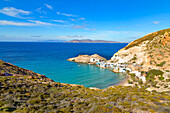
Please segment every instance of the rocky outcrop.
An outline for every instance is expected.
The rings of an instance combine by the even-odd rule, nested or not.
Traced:
[[[129,67],[133,69],[131,70],[136,70],[145,71],[149,70],[151,68],[159,69],[163,71],[168,70],[170,69],[170,62],[169,57],[170,51],[169,46],[170,40],[169,33],[170,29],[167,29],[167,30],[155,32],[146,36],[140,40],[139,39],[134,41],[129,44],[124,48],[115,53],[111,59],[112,62],[125,63],[131,64],[135,64],[139,66],[140,67],[137,67],[132,65]],[[162,35],[158,33],[163,33],[163,35]],[[138,45],[135,44],[138,42]],[[133,45],[134,43],[134,47]],[[155,37],[152,37],[153,36]]]
[[[92,55],[91,56],[89,55],[79,55],[78,57],[70,58],[69,57],[68,61],[72,61],[82,63],[90,63],[90,59],[92,58],[106,61],[106,59],[105,58],[100,56],[96,54]]]
[[[167,29],[149,34],[145,36],[130,43],[124,48],[115,53],[111,59],[110,62],[112,62],[120,64],[126,64],[128,68],[129,68],[134,72],[140,72],[141,77],[146,77],[145,82],[147,85],[142,84],[139,79],[139,78],[136,74],[130,73],[129,72],[129,77],[128,82],[123,86],[128,86],[149,87],[146,89],[150,91],[154,90],[160,92],[166,91],[170,91],[169,87],[170,81],[170,38],[169,33],[170,35],[170,29]],[[154,77],[157,76],[159,77]]]
[[[163,46],[167,46],[165,45],[170,46],[170,37],[168,32],[166,31],[162,39],[162,42]]]

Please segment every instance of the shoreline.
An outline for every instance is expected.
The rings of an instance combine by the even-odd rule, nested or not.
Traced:
[[[114,85],[114,86],[118,86],[119,85],[124,86],[127,82],[129,78],[126,74],[126,77],[122,80]]]
[[[47,80],[47,82],[53,82],[58,83],[56,82],[52,79],[49,79],[51,78],[44,76],[46,75],[42,75],[38,73],[36,73],[33,71],[25,69],[26,68],[19,67],[10,63],[0,60],[2,62],[4,62],[10,66],[15,67],[22,70],[32,74],[33,73],[35,73],[35,75],[40,76],[42,77],[40,78],[43,78]],[[123,86],[126,82],[128,79],[126,74],[126,77],[117,83],[114,83],[110,85],[105,88],[102,89],[104,89],[108,88],[112,86],[116,86],[121,85]],[[86,87],[84,85],[76,84],[61,83],[61,84],[66,85],[67,84],[73,86],[82,86]],[[93,87],[87,87],[85,88],[96,89],[100,89],[101,91],[101,88]],[[8,73],[13,75],[11,76],[20,76],[18,74],[10,73]],[[37,77],[29,76],[27,77],[30,78],[35,78]],[[111,70],[109,68],[109,71],[112,71],[114,73],[116,73]],[[97,65],[93,64],[90,65],[94,65],[98,67]],[[77,63],[76,61],[75,63]],[[85,62],[84,64],[86,64]]]
[[[128,78],[128,74],[126,72],[114,70],[116,69],[112,66],[110,65],[114,65],[110,63],[110,64],[106,62],[110,61],[106,59],[105,58],[100,56],[96,54],[93,55],[79,55],[76,57],[70,58],[66,60],[68,61],[75,62],[75,63],[94,65],[99,68],[106,69],[107,69],[112,72],[115,73],[124,73],[126,77],[119,81],[120,82],[114,83],[113,83],[107,86],[106,88],[110,87],[111,86],[117,86],[119,85],[124,86],[125,83],[126,85]],[[97,88],[96,86],[95,88]]]
[[[123,86],[128,82],[129,76],[127,73],[125,75],[126,77],[118,82],[116,83],[114,83],[103,89],[106,89],[110,87],[118,86],[119,85]],[[85,64],[94,65],[99,68],[100,68],[99,66],[93,63],[89,64],[90,63],[86,63],[71,61],[76,63],[80,64],[78,63],[83,64]],[[120,73],[122,72],[117,72],[107,68],[102,68],[103,69],[107,69],[112,72],[115,73]],[[94,89],[92,88],[96,89],[100,89],[102,88],[92,87],[86,87],[88,88],[92,89],[90,88]]]

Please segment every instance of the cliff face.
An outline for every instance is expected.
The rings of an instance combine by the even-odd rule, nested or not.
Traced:
[[[168,29],[167,29],[152,33],[145,36],[130,43],[124,48],[120,50],[115,54],[113,56],[111,59],[112,62],[124,63],[135,64],[139,65],[138,69],[135,69],[138,67],[132,67],[133,70],[146,71],[150,69],[160,69],[160,70],[169,72],[170,66],[170,58],[168,58],[170,55],[170,35],[169,37],[170,32],[170,28]]]

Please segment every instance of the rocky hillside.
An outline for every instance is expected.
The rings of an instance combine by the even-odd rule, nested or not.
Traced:
[[[128,68],[132,69],[132,73],[133,72],[141,74],[137,76],[137,74],[131,73],[127,74],[129,75],[128,82],[125,86],[133,86],[137,85],[140,87],[147,87],[147,90],[151,91],[155,90],[160,92],[165,91],[170,91],[170,28],[166,29],[149,34],[145,36],[130,43],[124,48],[115,53],[109,62],[113,62],[121,64],[126,64]],[[142,76],[146,77],[146,81],[144,84],[138,77]]]
[[[137,46],[141,44],[145,41],[151,41],[155,38],[153,37],[162,36],[166,33],[165,32],[169,33],[170,32],[170,28],[167,29],[165,29],[152,33],[151,33],[147,35],[132,42],[127,45],[124,49],[127,49],[132,47]]]
[[[169,75],[170,70],[169,66],[170,66],[168,57],[170,56],[170,48],[169,44],[170,40],[169,32],[170,28],[165,30],[159,31],[148,35],[131,43],[127,46],[115,54],[110,61],[125,64],[134,71],[136,70],[140,71],[144,73],[147,72],[146,76],[147,80],[145,84],[137,78],[133,74],[129,74],[128,84],[134,85],[132,87],[128,86],[112,86],[108,88],[104,89],[93,89],[78,85],[59,83],[57,83],[43,75],[27,70],[5,62],[0,60],[0,112],[29,113],[41,112],[62,113],[74,112],[79,113],[113,113],[127,112],[134,113],[170,113],[170,93],[169,89],[170,83]],[[84,61],[89,62],[90,58],[98,58],[102,60],[107,60],[102,57],[97,55],[87,56],[89,55],[82,55],[68,60],[73,61],[80,62]],[[154,75],[158,75],[156,79]],[[166,75],[168,76],[161,76]]]
[[[0,61],[0,76],[17,76],[15,77],[19,76],[23,76],[27,78],[34,78],[39,79],[43,81],[54,81],[48,78],[44,75],[39,74],[29,70],[22,68],[21,68],[10,63],[5,62],[1,60]]]
[[[157,69],[161,70],[165,72],[169,72],[170,70],[170,32],[170,28],[168,29],[166,29],[149,34],[128,44],[127,46],[116,53],[111,59],[112,62],[125,63],[131,64],[135,64],[139,65],[139,67],[135,67],[131,66],[132,69],[135,70],[143,71],[147,71],[151,69]]]
[[[49,112],[54,113],[58,112],[65,113],[71,112],[82,113],[82,112],[87,113],[100,113],[110,112],[118,113],[123,112],[140,113],[142,112],[147,113],[154,112],[161,113],[159,112],[170,113],[170,99],[168,93],[161,93],[146,91],[145,88],[130,87],[116,86],[101,90],[95,90],[81,86],[73,86],[68,84],[64,84],[52,82],[44,82],[37,78],[28,78],[25,76],[0,76],[0,112],[5,112],[26,113],[45,112],[45,113]]]
[[[147,113],[154,112],[160,113],[158,112],[170,113],[170,100],[168,92],[161,92],[161,93],[153,91],[146,91],[146,87],[139,88],[138,86],[133,87],[115,86],[110,87],[106,89],[95,89],[85,88],[84,86],[68,84],[54,82],[43,75],[38,74],[33,72],[2,61],[0,61],[0,73],[1,71],[0,78],[0,112],[32,113],[39,112],[71,112],[82,113],[80,112],[91,113],[96,113],[115,112],[113,113],[122,112],[130,112],[134,113],[139,112],[143,112]]]

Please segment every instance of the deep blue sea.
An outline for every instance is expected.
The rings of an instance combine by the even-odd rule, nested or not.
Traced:
[[[97,67],[93,65],[84,64],[66,61],[68,60],[66,59],[77,56],[81,54],[87,54],[91,55],[94,54],[98,54],[108,59],[110,59],[113,55],[116,52],[127,45],[126,43],[120,44],[122,43],[57,43],[35,42],[0,42],[0,59],[4,61],[8,62],[23,68],[31,70],[38,73],[43,74],[57,82],[67,83],[72,84],[78,84],[83,85],[87,87],[93,87],[102,88],[102,89],[119,82],[120,81],[126,77],[124,75],[111,72],[109,69],[102,69]]]

